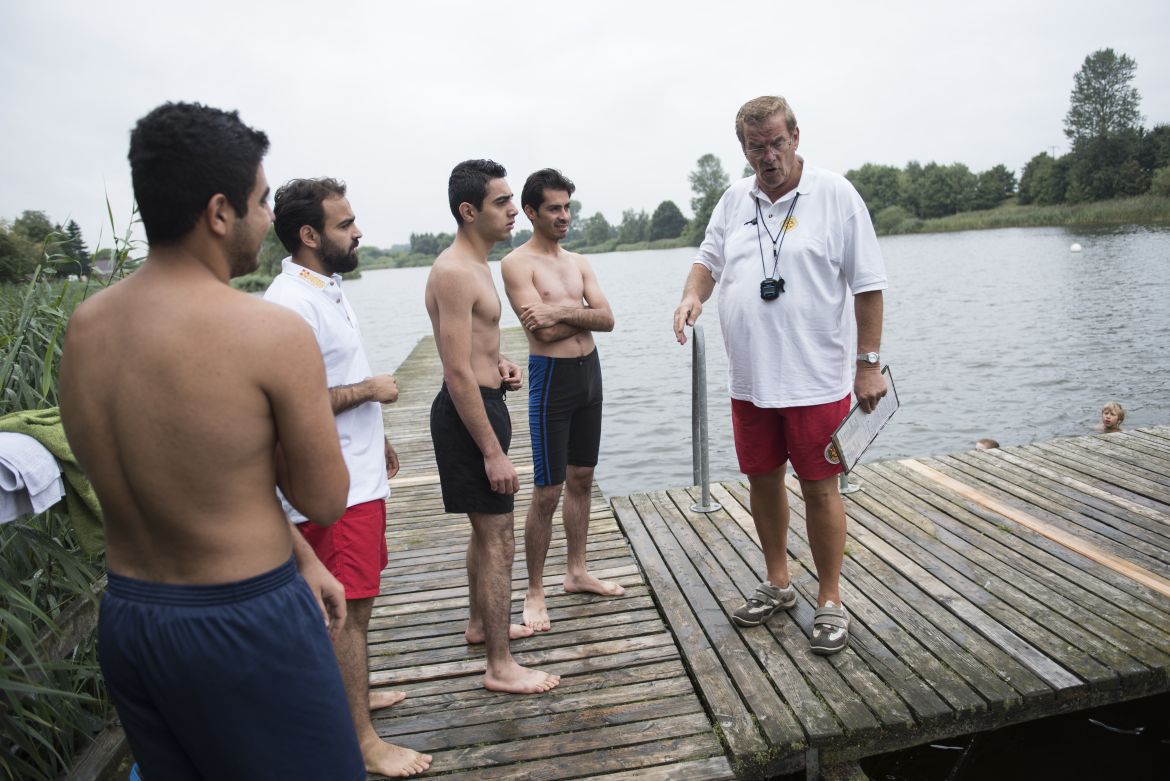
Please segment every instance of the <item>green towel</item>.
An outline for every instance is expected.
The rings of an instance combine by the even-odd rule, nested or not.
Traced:
[[[64,478],[66,508],[77,538],[82,548],[87,554],[95,555],[104,551],[104,533],[101,508],[93,488],[80,467],[69,445],[61,422],[59,409],[55,407],[46,409],[15,412],[0,418],[0,431],[24,434],[35,439],[53,454],[58,462]]]

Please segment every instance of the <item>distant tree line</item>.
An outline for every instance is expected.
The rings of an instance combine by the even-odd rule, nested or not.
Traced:
[[[864,198],[879,233],[896,232],[906,222],[994,208],[1013,198],[1021,205],[1073,204],[1144,194],[1170,196],[1170,124],[1144,129],[1138,90],[1132,86],[1137,64],[1130,57],[1107,48],[1088,55],[1075,77],[1063,129],[1072,144],[1069,153],[1057,157],[1043,151],[1030,159],[1019,177],[1002,163],[982,172],[973,172],[964,163],[908,162],[904,168],[868,163],[845,174]],[[625,209],[618,224],[611,223],[600,211],[582,218],[582,202],[572,199],[570,231],[562,244],[569,250],[604,252],[623,247],[700,245],[714,207],[731,182],[717,156],[705,153],[688,176],[693,195],[690,205],[693,216],[688,220],[673,201],[663,200],[650,215],[644,210]],[[88,275],[95,264],[111,256],[107,249],[91,257],[76,222],[53,223],[44,212],[28,210],[10,223],[0,219],[0,283],[27,280],[38,265],[46,265],[56,276]],[[363,268],[426,266],[454,241],[454,233],[411,233],[409,243],[385,249],[367,245],[359,248]],[[280,262],[287,254],[271,228],[262,246],[256,286],[280,272]],[[490,257],[497,259],[532,236],[526,228],[495,247]],[[744,167],[743,176],[751,176],[751,167]]]
[[[1148,193],[1170,197],[1170,125],[1160,125],[1148,130],[1141,127],[1140,95],[1132,83],[1137,67],[1133,59],[1104,48],[1087,56],[1074,78],[1069,110],[1064,119],[1064,131],[1071,143],[1071,151],[1059,157],[1041,151],[1026,164],[1017,182],[1015,174],[1002,164],[977,174],[961,163],[947,164],[909,162],[903,170],[892,166],[868,164],[846,173],[866,202],[880,234],[896,231],[908,220],[941,217],[961,212],[995,208],[1014,195],[1017,203],[1042,205],[1089,202]]]
[[[50,274],[61,277],[89,275],[94,260],[83,239],[81,230],[75,221],[70,220],[63,225],[54,222],[42,211],[26,210],[10,224],[0,219],[0,282],[20,282],[30,278],[38,265],[46,266]]]

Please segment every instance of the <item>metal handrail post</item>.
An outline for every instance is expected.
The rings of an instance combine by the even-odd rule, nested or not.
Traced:
[[[721,509],[721,505],[711,499],[710,490],[708,431],[705,360],[705,339],[702,327],[696,323],[693,327],[692,338],[693,343],[692,380],[692,418],[694,469],[696,484],[701,486],[702,494],[702,501],[692,505],[691,511],[707,513]]]

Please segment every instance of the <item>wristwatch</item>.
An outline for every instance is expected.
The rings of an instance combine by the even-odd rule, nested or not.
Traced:
[[[856,361],[872,367],[877,367],[880,363],[880,357],[878,352],[868,352],[866,353],[861,353],[856,356]]]

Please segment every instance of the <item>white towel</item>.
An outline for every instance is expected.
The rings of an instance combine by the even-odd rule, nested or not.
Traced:
[[[8,522],[24,515],[40,513],[64,497],[64,485],[58,463],[49,451],[35,439],[23,434],[8,432],[0,432],[0,523]]]

